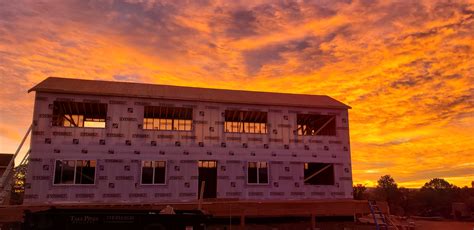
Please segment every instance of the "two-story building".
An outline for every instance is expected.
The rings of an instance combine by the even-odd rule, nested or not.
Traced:
[[[31,147],[24,200],[25,204],[78,202],[91,203],[115,203],[122,202],[137,203],[184,202],[197,200],[201,190],[205,198],[252,200],[352,199],[352,185],[348,111],[350,107],[328,96],[259,92],[214,89],[131,83],[57,78],[50,77],[31,89],[36,92]]]

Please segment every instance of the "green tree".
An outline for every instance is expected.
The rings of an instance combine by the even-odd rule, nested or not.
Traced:
[[[451,184],[445,180],[440,178],[434,178],[428,182],[420,189],[419,194],[419,198],[421,205],[420,214],[427,216],[440,216],[449,217],[451,213],[451,205],[457,198],[460,192],[459,188]]]
[[[399,187],[398,189],[400,197],[399,198],[399,202],[398,204],[401,208],[403,212],[402,215],[406,216],[415,215],[419,215],[418,212],[420,205],[420,203],[417,196],[418,194],[418,189],[410,189],[402,187]]]
[[[355,200],[363,200],[367,198],[367,195],[365,193],[367,189],[364,185],[360,184],[355,185],[357,186],[353,186],[353,195]]]
[[[429,182],[425,183],[422,189],[441,190],[446,190],[453,189],[455,186],[451,184],[447,181],[443,179],[439,178],[433,178],[435,179],[431,179]]]
[[[401,195],[399,189],[398,191],[398,186],[394,179],[389,175],[383,175],[378,181],[375,191],[375,196],[377,200],[381,200],[387,202],[392,213],[398,214],[402,214],[401,208],[399,205]]]
[[[384,175],[378,180],[376,188],[376,195],[377,199],[387,201],[387,203],[392,196],[396,193],[398,189],[398,185],[396,184],[394,179],[389,175]]]

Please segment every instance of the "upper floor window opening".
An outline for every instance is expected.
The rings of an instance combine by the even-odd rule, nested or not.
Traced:
[[[96,103],[64,101],[55,101],[53,104],[53,126],[72,127],[80,127],[101,128],[105,128],[106,124],[107,112],[107,104],[103,103]]]
[[[225,113],[225,123],[224,121],[225,132],[234,133],[248,133],[267,134],[267,112],[253,111],[226,110]]]
[[[297,131],[298,135],[321,136],[336,136],[336,125],[335,116],[333,115],[306,114],[297,114]]]
[[[192,108],[173,107],[155,106],[145,106],[144,111],[144,123],[143,128],[149,130],[167,130],[188,131],[192,130],[192,124],[193,112]]]

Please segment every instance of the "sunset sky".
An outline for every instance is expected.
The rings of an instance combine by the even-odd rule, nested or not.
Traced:
[[[433,177],[441,177],[458,186],[470,185],[474,178],[474,0],[463,1],[433,0],[397,0],[241,1],[219,1],[209,0],[187,1],[160,1],[68,0],[46,1],[0,0],[0,152],[14,152],[32,119],[34,93],[27,94],[27,90],[48,76],[152,83],[204,87],[328,95],[351,106],[350,125],[354,182],[372,186],[380,176],[390,173],[402,187],[419,187]]]

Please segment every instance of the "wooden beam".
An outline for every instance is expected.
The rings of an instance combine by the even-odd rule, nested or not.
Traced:
[[[58,102],[58,109],[59,109],[58,113],[58,118],[61,118],[61,125],[65,126],[64,125],[64,119],[65,119],[71,123],[71,124],[75,125],[75,123],[72,118],[71,115],[68,119],[66,116],[66,107],[63,102]],[[70,115],[69,113],[68,115]],[[56,122],[58,122],[57,120]],[[57,125],[59,125],[58,123]]]
[[[84,103],[85,106],[87,104],[89,108],[90,106],[90,112],[88,117],[92,118],[93,119],[95,118],[96,114],[94,110],[94,104],[92,103]]]
[[[159,107],[158,123],[158,130],[161,130],[161,126],[162,112],[162,106]]]
[[[198,209],[201,210],[202,210],[202,206],[203,196],[205,185],[205,183],[204,179],[201,183],[201,187],[199,192],[199,196]]]
[[[83,103],[85,107],[87,104],[90,109],[90,112],[87,117],[94,119],[95,118],[94,109],[94,105],[91,103]],[[86,116],[85,114],[84,117],[84,121],[86,117]]]
[[[318,125],[319,121],[324,121],[326,118],[323,116],[318,115],[318,118],[317,119],[309,120],[307,125],[306,128],[307,126],[307,130],[308,134],[310,131],[311,133],[309,134],[315,136],[316,134],[317,133],[313,134],[312,133],[311,131],[315,130]]]
[[[78,116],[80,112],[79,103],[74,103],[74,105],[76,109]],[[79,125],[79,124],[75,124],[77,128]],[[72,115],[72,110],[71,113]],[[84,117],[83,120],[84,122]]]
[[[309,180],[322,172],[327,169],[331,166],[332,166],[332,164],[328,164],[328,165],[324,167],[318,171],[314,173],[310,176],[308,178],[304,179],[304,183],[305,182]]]
[[[190,108],[186,110],[188,111],[187,114],[189,113],[189,117],[186,117],[190,120],[193,120],[193,109]]]
[[[297,128],[297,130],[301,129],[302,131],[302,135],[308,135],[309,125],[312,122],[310,121],[313,116],[317,116],[318,115],[306,114],[299,114],[299,116],[303,116],[304,117],[300,119],[302,120],[300,123],[301,127],[299,128]],[[303,124],[306,128],[303,129]],[[298,114],[297,116],[297,121],[298,119]],[[298,120],[297,123],[298,125]]]
[[[105,121],[107,118],[107,106],[108,108],[107,104],[103,103],[99,103],[98,105],[100,118],[101,117],[103,117]]]
[[[78,125],[77,125],[72,117],[72,108],[69,102],[59,102],[59,104],[61,104],[63,112],[63,118],[69,121],[74,127],[78,127]],[[68,112],[65,104],[65,103],[69,103],[68,104],[69,111]],[[69,116],[70,119],[67,118],[66,115],[70,115]]]
[[[245,215],[241,215],[240,218],[240,227],[242,230],[246,229],[245,224]]]
[[[325,123],[316,131],[314,135],[316,135],[324,128],[333,120],[335,119],[335,116],[333,116]]]
[[[252,112],[255,113],[255,118],[251,121],[255,123],[260,123],[260,122],[262,115],[260,111],[256,111]]]
[[[238,111],[232,111],[232,122],[236,121],[236,113],[237,115],[237,119],[238,117],[240,112]]]

